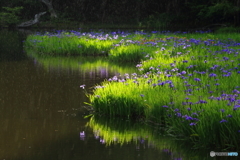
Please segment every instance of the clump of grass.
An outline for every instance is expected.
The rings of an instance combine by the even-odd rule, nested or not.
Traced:
[[[112,60],[116,61],[120,61],[124,62],[125,61],[138,62],[142,59],[143,59],[145,55],[142,48],[140,48],[142,47],[137,45],[131,44],[133,45],[123,45],[116,47],[115,48],[110,50],[109,57]]]
[[[97,113],[112,117],[124,117],[128,119],[133,119],[140,118],[157,122],[168,128],[168,133],[182,139],[187,139],[194,143],[195,148],[211,146],[216,146],[228,148],[239,147],[240,121],[239,79],[239,64],[240,38],[234,34],[217,34],[197,32],[196,34],[160,32],[147,33],[141,32],[130,33],[114,32],[109,34],[103,33],[68,33],[62,36],[67,39],[63,43],[59,43],[59,37],[46,35],[35,38],[35,36],[27,40],[26,44],[33,49],[41,53],[62,53],[64,56],[68,51],[78,52],[84,55],[95,53],[103,53],[108,55],[110,60],[117,61],[132,61],[137,62],[142,61],[135,66],[141,71],[141,75],[133,74],[126,74],[119,77],[114,77],[96,86],[93,94],[89,94],[90,103]],[[72,44],[67,46],[67,40],[71,40]],[[81,43],[80,50],[75,48]],[[66,49],[57,50],[60,46]],[[50,45],[49,49],[44,48],[48,45]],[[55,47],[54,51],[49,51]]]
[[[166,46],[166,47],[157,47],[149,53],[150,56],[137,65],[142,74],[138,76],[132,75],[131,78],[128,74],[122,79],[115,77],[109,82],[106,81],[102,83],[102,87],[98,87],[90,97],[91,104],[98,112],[103,113],[112,117],[119,116],[131,118],[140,117],[153,120],[167,126],[169,134],[176,135],[182,139],[190,140],[194,143],[196,148],[203,146],[236,147],[238,147],[239,142],[238,138],[240,131],[240,119],[239,104],[240,106],[239,96],[240,92],[238,88],[240,83],[239,74],[239,59],[236,59],[239,54],[239,42],[232,40],[211,40],[176,38],[169,37],[165,41],[161,41],[155,44],[155,46]],[[154,50],[159,48],[159,51]]]
[[[60,32],[62,33],[46,33],[42,35],[29,35],[25,43],[25,47],[35,52],[40,54],[57,55],[107,55],[112,46],[115,41],[113,40],[107,40],[106,41],[107,37],[94,37],[90,34],[80,33],[76,32],[78,33]]]

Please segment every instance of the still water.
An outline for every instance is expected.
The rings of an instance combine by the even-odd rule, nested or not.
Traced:
[[[88,118],[84,118],[88,113],[83,102],[88,102],[85,92],[91,92],[92,87],[115,75],[135,72],[135,67],[118,64],[112,64],[103,58],[95,57],[90,58],[78,57],[55,57],[41,58],[26,54],[23,49],[22,42],[24,38],[20,33],[11,31],[0,31],[0,37],[0,124],[1,128],[0,137],[0,160],[103,160],[185,160],[216,159],[209,156],[210,150],[197,153],[191,149],[180,146],[166,138],[161,137],[158,132],[151,127],[122,120],[110,120],[96,117]],[[82,83],[86,85],[85,91],[79,87]]]

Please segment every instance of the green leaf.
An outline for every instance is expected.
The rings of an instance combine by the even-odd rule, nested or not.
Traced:
[[[93,114],[88,115],[84,116],[84,120],[85,119],[93,116]]]

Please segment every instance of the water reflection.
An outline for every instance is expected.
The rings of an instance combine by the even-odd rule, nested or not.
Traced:
[[[107,59],[107,57],[80,57],[82,56],[76,57],[64,57],[40,56],[36,54],[32,53],[28,53],[29,56],[33,58],[36,65],[40,65],[44,68],[50,72],[54,71],[55,72],[59,69],[64,70],[69,73],[70,69],[71,71],[73,70],[82,72],[86,73],[93,79],[100,77],[100,78],[109,77],[109,72],[113,73],[115,75],[138,72],[138,71],[134,64],[129,63],[129,64],[123,63],[125,64],[119,63],[120,64],[114,63],[112,62]]]
[[[176,160],[199,160],[216,159],[208,155],[210,151],[202,150],[203,151],[196,150],[191,149],[190,146],[185,145],[187,144],[182,144],[168,137],[161,135],[161,131],[157,130],[150,126],[142,123],[138,123],[119,119],[108,119],[103,117],[93,116],[87,124],[86,126],[92,129],[94,134],[94,138],[104,145],[108,147],[117,146],[115,145],[124,147],[129,144],[134,144],[132,147],[139,156],[144,157],[146,156],[142,154],[154,154],[148,159],[153,159]],[[80,135],[80,140],[86,141],[88,135],[86,135],[83,130]],[[222,157],[222,159],[227,159],[227,157]]]
[[[82,107],[88,100],[83,91],[79,86],[84,83],[89,87],[101,82],[105,79],[114,76],[120,70],[114,69],[114,73],[110,71],[111,65],[98,68],[96,64],[92,66],[93,63],[85,61],[88,65],[76,68],[64,65],[63,61],[56,65],[49,59],[48,64],[46,58],[43,64],[39,59],[26,58],[20,61],[6,61],[0,62],[0,86],[1,90],[0,95],[0,123],[2,130],[0,134],[1,139],[0,144],[0,159],[11,159],[15,160],[22,159],[79,159],[83,157],[90,159],[96,159],[102,152],[103,146],[98,146],[99,142],[90,139],[87,144],[79,139],[79,133],[83,131],[88,120],[83,118],[87,111]],[[88,150],[89,147],[94,149],[95,155],[91,156]],[[92,131],[84,131],[89,135]]]
[[[0,160],[75,160],[79,159],[90,160],[136,160],[156,160],[161,159],[165,160],[190,159],[208,159],[209,153],[199,156],[194,155],[190,149],[184,150],[168,139],[159,137],[159,133],[146,126],[121,120],[112,120],[91,118],[91,120],[82,118],[89,113],[83,107],[88,100],[80,85],[85,84],[87,91],[90,91],[91,87],[117,74],[131,73],[135,72],[135,68],[126,64],[122,65],[109,62],[105,58],[61,57],[42,57],[32,54],[30,59],[22,50],[22,41],[18,33],[10,32],[10,34],[4,32],[4,43],[2,39],[2,32],[0,32],[0,47],[4,49],[4,53],[0,51],[0,123],[1,128],[0,137]],[[13,42],[11,46],[7,46],[5,42]]]

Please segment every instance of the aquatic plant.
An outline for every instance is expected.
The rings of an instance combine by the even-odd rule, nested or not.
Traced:
[[[168,128],[168,134],[173,135],[181,139],[187,139],[194,143],[194,147],[199,147],[216,146],[228,148],[239,148],[240,120],[240,115],[239,108],[240,104],[239,93],[240,95],[239,87],[240,81],[239,77],[240,69],[239,71],[240,60],[239,56],[240,46],[240,38],[234,34],[222,34],[204,33],[201,31],[194,33],[181,33],[159,32],[155,31],[151,33],[140,32],[126,33],[121,32],[103,33],[84,33],[76,32],[64,33],[58,34],[73,42],[72,48],[76,48],[80,42],[84,49],[75,50],[84,55],[95,53],[102,53],[102,50],[112,61],[132,61],[137,62],[136,67],[140,72],[140,74],[127,74],[119,76],[115,76],[95,86],[93,94],[87,94],[90,100],[90,104],[96,112],[102,115],[112,117],[119,117],[129,119],[142,119],[154,121]],[[27,40],[26,45],[37,52],[42,53],[48,53],[48,50],[41,49],[52,43],[39,42],[41,37],[45,37],[46,41],[52,38],[49,34],[46,34],[38,36],[32,36]],[[66,46],[65,51],[72,50]],[[55,44],[58,41],[53,38]],[[52,54],[58,51],[52,51]]]

